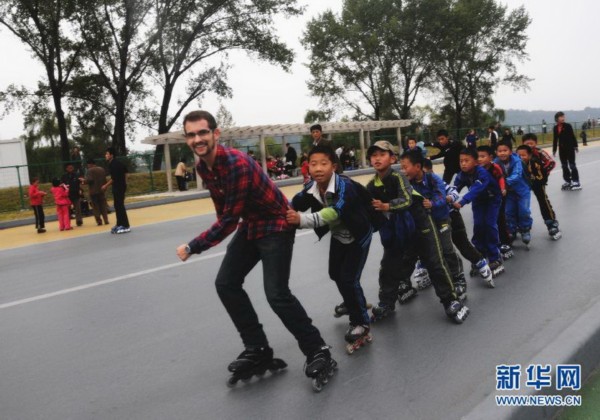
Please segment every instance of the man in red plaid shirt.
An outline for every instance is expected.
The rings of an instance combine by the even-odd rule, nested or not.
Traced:
[[[241,336],[245,349],[227,368],[233,373],[231,382],[262,374],[266,369],[286,367],[273,360],[273,352],[248,296],[242,286],[246,276],[259,261],[263,263],[264,284],[267,300],[274,311],[297,340],[301,351],[308,357],[304,373],[313,378],[325,370],[331,370],[336,365],[318,330],[288,287],[295,229],[286,222],[287,200],[281,192],[266,175],[256,161],[244,153],[218,144],[220,131],[213,116],[205,111],[194,111],[185,116],[183,123],[187,144],[200,159],[197,170],[210,193],[216,209],[217,219],[211,227],[189,242],[178,247],[177,254],[183,262],[193,254],[198,254],[216,245],[238,228],[228,247],[216,279],[217,293]]]

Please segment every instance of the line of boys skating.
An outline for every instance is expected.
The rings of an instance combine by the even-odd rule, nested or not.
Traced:
[[[183,261],[214,246],[237,229],[237,233],[229,245],[216,281],[217,292],[240,334],[245,348],[228,368],[232,373],[231,383],[285,367],[285,362],[276,359],[248,296],[242,287],[246,274],[262,260],[267,301],[297,341],[306,358],[304,373],[313,379],[314,390],[320,390],[337,366],[327,345],[298,300],[291,293],[288,286],[295,228],[313,228],[320,238],[331,232],[328,275],[335,282],[342,299],[350,321],[345,337],[350,352],[371,339],[371,323],[388,315],[395,310],[396,300],[404,304],[418,294],[409,279],[418,259],[426,269],[445,314],[456,323],[463,323],[470,313],[466,304],[466,282],[461,261],[454,249],[453,242],[473,266],[471,272],[480,274],[490,286],[494,286],[492,279],[504,271],[502,260],[509,254],[506,248],[520,233],[524,242],[529,242],[532,221],[529,206],[532,180],[537,178],[544,202],[548,202],[543,182],[548,177],[535,172],[545,167],[543,163],[535,164],[540,152],[529,147],[519,147],[523,161],[510,145],[499,141],[496,152],[489,148],[465,149],[459,152],[460,170],[453,185],[459,192],[466,187],[469,191],[460,198],[438,176],[427,170],[427,160],[418,152],[405,152],[400,159],[403,174],[392,168],[396,158],[390,142],[380,141],[369,148],[368,157],[376,173],[366,188],[337,172],[335,152],[327,145],[315,145],[308,155],[310,180],[289,203],[255,161],[242,153],[218,144],[220,133],[213,116],[201,110],[187,115],[183,122],[188,145],[200,159],[198,171],[211,194],[217,213],[217,220],[210,228],[188,243],[177,247],[177,254]],[[373,235],[377,230],[384,249],[379,278],[379,301],[369,313],[360,280]],[[473,240],[468,242],[460,209],[471,203],[474,214]],[[546,223],[549,230],[558,228],[556,217],[552,211]],[[501,242],[501,231],[509,238]]]

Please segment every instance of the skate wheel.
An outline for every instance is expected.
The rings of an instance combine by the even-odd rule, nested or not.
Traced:
[[[365,340],[368,343],[372,343],[373,339],[373,336],[372,335],[368,335]]]
[[[238,379],[234,377],[230,377],[227,381],[227,386],[231,388],[235,387],[235,386],[237,383]]]
[[[488,282],[488,287],[491,288],[495,288],[495,283],[493,279],[490,279]]]
[[[316,378],[315,377],[312,381],[312,387],[315,393],[316,392],[321,392],[323,388],[323,384]]]
[[[249,383],[251,380],[251,378],[243,378],[241,379],[242,383],[248,384],[246,383]]]
[[[346,348],[347,353],[350,355],[354,353],[355,349],[353,345],[347,345]]]

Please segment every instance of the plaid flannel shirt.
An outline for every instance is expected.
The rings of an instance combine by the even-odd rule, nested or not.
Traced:
[[[286,222],[287,200],[282,193],[254,160],[246,154],[234,149],[226,148],[221,145],[217,145],[217,152],[212,171],[208,169],[205,163],[201,159],[197,167],[198,172],[210,194],[214,204],[217,216],[216,222],[209,228],[189,243],[192,253],[200,253],[218,244],[236,229],[240,220],[239,227],[247,232],[247,238],[251,240],[258,239],[267,235],[292,229]]]

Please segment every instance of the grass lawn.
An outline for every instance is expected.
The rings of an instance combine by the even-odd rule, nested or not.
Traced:
[[[581,390],[577,394],[582,396],[582,405],[577,407],[568,407],[561,411],[556,417],[557,420],[595,420],[600,419],[600,369],[597,369],[588,379]]]

